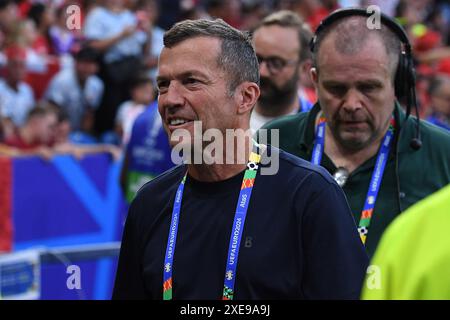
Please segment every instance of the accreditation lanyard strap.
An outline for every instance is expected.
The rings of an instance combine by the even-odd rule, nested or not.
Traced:
[[[244,175],[236,208],[232,230],[230,237],[222,300],[232,300],[234,295],[234,286],[235,282],[237,265],[241,240],[246,216],[251,195],[262,153],[255,150],[251,152]],[[165,256],[163,275],[163,300],[172,300],[173,282],[173,277],[172,275],[174,255],[183,194],[187,173],[186,173],[181,182],[177,190],[174,202],[170,227]],[[255,147],[260,149],[265,146],[254,143]]]
[[[378,152],[376,163],[371,179],[358,227],[358,232],[364,245],[366,241],[375,203],[377,198],[385,168],[388,158],[394,134],[395,122],[393,116],[391,119],[390,126],[384,137],[383,141]],[[316,134],[311,162],[316,165],[320,165],[324,150],[325,138],[326,120],[324,117],[320,117],[318,123],[317,122]]]

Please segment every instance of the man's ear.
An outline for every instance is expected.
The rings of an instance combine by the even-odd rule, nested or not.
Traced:
[[[314,67],[313,66],[310,70],[310,76],[313,83],[317,91],[318,85],[318,72],[316,68]]]
[[[250,112],[256,103],[260,95],[260,91],[259,87],[256,83],[252,82],[244,82],[237,87],[235,91],[235,97],[238,107],[236,112],[240,115],[245,114]]]
[[[299,64],[299,67],[298,72],[301,74],[309,75],[310,71],[310,70],[312,67],[312,61],[311,59],[307,59]]]

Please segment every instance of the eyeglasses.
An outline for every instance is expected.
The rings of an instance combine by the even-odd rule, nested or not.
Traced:
[[[257,55],[256,54],[259,65],[261,66],[262,63],[265,62],[269,72],[272,74],[275,74],[279,72],[284,68],[289,65],[292,65],[298,62],[298,60],[285,60],[281,58],[277,57],[269,57],[265,58],[260,56],[261,55]]]

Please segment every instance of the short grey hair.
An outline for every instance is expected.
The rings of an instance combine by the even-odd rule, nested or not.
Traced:
[[[387,54],[390,59],[389,63],[392,73],[392,80],[394,84],[397,67],[398,67],[400,54],[402,50],[402,43],[398,36],[388,27],[382,24],[380,29],[369,29],[367,26],[367,18],[360,16],[351,16],[349,17],[343,18],[326,27],[323,31],[318,34],[315,40],[313,56],[313,65],[318,72],[318,65],[317,61],[321,43],[330,34],[336,34],[334,45],[337,52],[344,54],[353,54],[359,51],[370,40],[372,35],[377,35],[384,45]]]
[[[288,10],[282,10],[273,13],[264,18],[256,27],[253,31],[253,33],[259,29],[263,27],[271,26],[276,25],[285,28],[291,28],[296,30],[298,35],[299,48],[299,61],[303,62],[311,58],[311,53],[309,48],[309,44],[313,35],[311,29],[307,23],[296,13],[292,11]]]
[[[239,84],[247,81],[255,83],[259,85],[259,70],[257,58],[251,42],[251,37],[249,33],[239,31],[220,19],[212,20],[201,19],[197,20],[186,20],[177,23],[164,34],[164,46],[170,48],[185,40],[201,36],[217,38],[221,40],[221,51],[219,54],[217,62],[219,67],[228,75],[229,87],[229,93],[232,94]]]

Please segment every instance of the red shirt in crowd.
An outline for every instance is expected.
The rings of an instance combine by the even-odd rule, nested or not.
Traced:
[[[31,150],[44,146],[49,146],[38,141],[35,141],[30,143],[24,140],[22,136],[21,136],[19,132],[16,132],[5,140],[5,144],[9,146],[17,148],[21,150]]]

